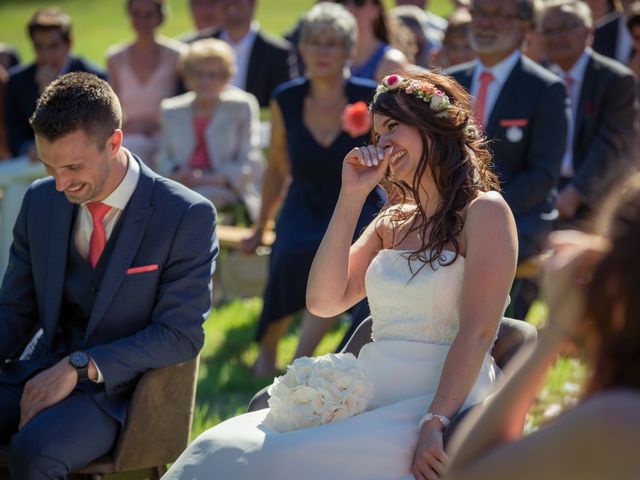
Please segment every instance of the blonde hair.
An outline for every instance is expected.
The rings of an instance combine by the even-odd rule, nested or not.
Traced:
[[[232,49],[226,42],[216,39],[210,38],[193,42],[182,54],[180,59],[179,68],[183,76],[189,76],[194,69],[196,65],[203,61],[210,60],[218,60],[223,66],[229,78],[235,74],[236,70],[236,62],[235,55]]]

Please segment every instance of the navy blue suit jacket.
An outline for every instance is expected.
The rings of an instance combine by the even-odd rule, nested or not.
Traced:
[[[637,133],[638,97],[638,80],[632,71],[617,61],[594,52],[586,67],[577,110],[573,147],[573,160],[575,176],[570,183],[581,193],[585,204],[592,208],[596,207],[602,196],[631,164],[634,153],[634,144]]]
[[[181,362],[195,357],[202,347],[204,336],[202,325],[211,307],[211,277],[218,246],[215,231],[215,210],[208,200],[177,183],[159,176],[139,161],[142,170],[137,186],[119,221],[121,225],[89,319],[82,349],[92,357],[103,375],[105,383],[78,385],[94,392],[93,399],[115,418],[123,422],[131,391],[140,375],[147,370]],[[0,292],[0,363],[12,356],[17,345],[22,343],[40,326],[44,335],[32,359],[5,365],[0,373],[0,382],[20,384],[46,365],[41,364],[60,344],[59,324],[68,247],[72,239],[74,207],[56,188],[51,177],[34,182],[26,194],[15,227],[9,263]],[[158,264],[158,269],[129,275],[128,268]]]
[[[35,78],[36,74],[36,65],[32,63],[24,66],[19,65],[9,70],[10,76],[6,91],[5,117],[10,151],[13,156],[17,156],[23,153],[24,147],[34,140],[34,133],[29,123],[29,119],[35,110],[37,100],[39,96],[38,86]],[[106,79],[106,73],[81,58],[71,57],[68,72],[87,72],[92,73],[103,79]]]
[[[536,254],[542,247],[546,236],[553,226],[551,215],[554,210],[557,183],[559,178],[561,162],[567,146],[567,133],[570,114],[564,85],[558,77],[526,57],[521,56],[504,84],[488,119],[486,133],[491,143],[494,167],[502,186],[503,194],[515,217],[519,238],[519,258],[524,259]],[[450,68],[446,73],[452,76],[469,91],[476,61]]]

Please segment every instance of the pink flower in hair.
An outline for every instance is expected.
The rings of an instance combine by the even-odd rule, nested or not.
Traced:
[[[401,83],[401,77],[397,75],[393,74],[388,76],[382,81],[384,82],[389,90],[392,90],[399,87]]]

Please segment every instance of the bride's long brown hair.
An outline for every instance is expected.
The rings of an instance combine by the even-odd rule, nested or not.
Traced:
[[[464,211],[480,191],[499,190],[499,183],[496,175],[490,168],[491,156],[486,139],[476,125],[471,109],[471,96],[451,77],[435,72],[414,72],[402,74],[403,79],[434,85],[448,96],[451,104],[447,110],[447,115],[439,115],[431,109],[429,103],[399,88],[378,93],[370,106],[371,113],[384,115],[406,125],[416,128],[422,141],[423,151],[411,184],[395,178],[389,169],[386,177],[391,186],[388,190],[389,200],[380,218],[389,217],[394,235],[400,225],[408,223],[408,228],[396,243],[400,242],[412,234],[417,234],[421,241],[420,247],[408,255],[409,266],[416,259],[435,268],[436,264],[445,266],[453,263],[460,253],[459,237],[464,224]],[[430,175],[442,199],[433,216],[427,215],[423,206],[429,201],[420,185],[423,175]],[[442,255],[448,244],[452,246],[455,256],[447,263]],[[410,202],[416,202],[416,212],[401,207]]]

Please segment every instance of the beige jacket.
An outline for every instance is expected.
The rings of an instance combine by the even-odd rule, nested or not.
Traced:
[[[260,192],[263,172],[265,164],[260,145],[260,125],[258,104],[254,96],[232,86],[228,86],[220,93],[220,99],[205,130],[205,135],[208,151],[216,172],[221,173],[227,177],[232,186],[233,192],[215,192],[214,197],[227,199],[240,198],[245,202],[250,216],[255,221],[258,217],[261,200]],[[195,99],[195,92],[188,92],[182,95],[163,100],[161,104],[161,125],[162,133],[160,149],[156,160],[157,172],[170,178],[175,168],[187,164],[195,147],[195,132],[193,126],[193,106]],[[218,189],[222,187],[204,187]],[[210,196],[203,191],[204,196]]]

